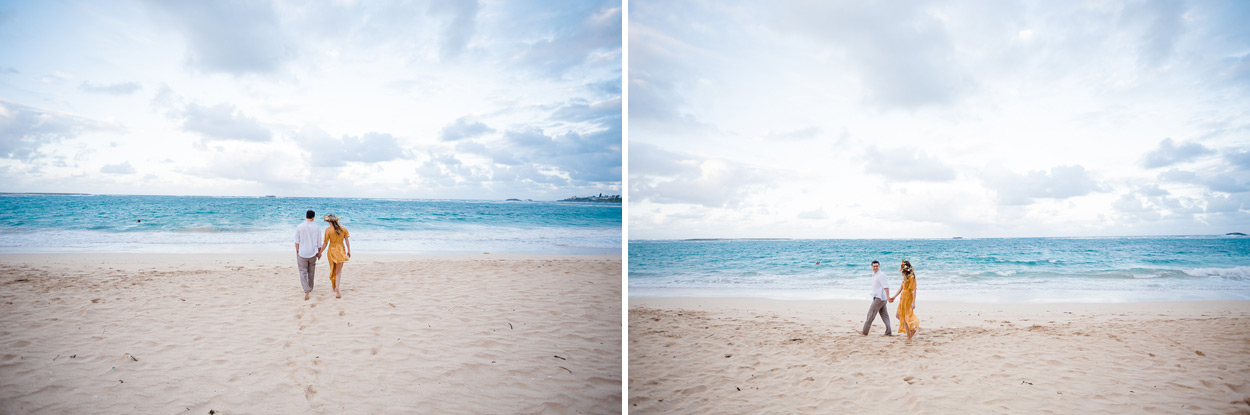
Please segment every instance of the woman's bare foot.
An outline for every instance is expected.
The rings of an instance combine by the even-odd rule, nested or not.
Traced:
[[[336,290],[335,292],[336,294],[336,298],[341,298],[341,294],[340,292]]]

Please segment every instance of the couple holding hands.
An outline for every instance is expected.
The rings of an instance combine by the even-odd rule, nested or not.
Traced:
[[[885,336],[892,336],[890,319],[886,306],[887,301],[891,303],[901,294],[902,298],[897,308],[896,315],[899,319],[899,332],[906,332],[909,343],[919,327],[918,319],[914,313],[916,290],[916,277],[913,269],[909,261],[903,260],[899,270],[903,277],[903,281],[898,291],[892,298],[889,294],[888,282],[885,273],[880,270],[880,262],[872,261],[873,277],[872,293],[873,299],[861,334],[867,335],[878,313],[880,314],[885,325]]]
[[[325,230],[323,239],[320,227],[314,222],[315,214],[314,210],[307,210],[305,222],[297,226],[295,234],[295,246],[297,253],[297,263],[305,300],[309,300],[309,293],[314,287],[314,274],[316,262],[325,253],[331,268],[330,279],[337,299],[342,297],[339,289],[343,266],[350,258],[351,254],[350,250],[349,233],[339,222],[339,218],[334,215],[327,215],[322,219],[331,225]]]

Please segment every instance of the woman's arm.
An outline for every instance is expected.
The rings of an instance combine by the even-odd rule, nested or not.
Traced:
[[[350,258],[351,254],[351,250],[350,246],[349,237],[345,237],[344,239],[344,243],[346,247],[346,253],[348,258]]]
[[[889,298],[889,301],[892,302],[894,301],[896,297],[902,293],[905,287],[905,281],[904,284],[900,285],[900,289],[897,291],[895,295]],[[887,296],[888,294],[888,289],[887,291]]]

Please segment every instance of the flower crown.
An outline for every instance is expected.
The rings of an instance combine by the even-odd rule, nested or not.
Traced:
[[[913,270],[912,266],[908,263],[903,263],[902,266],[902,270],[906,272],[911,273]]]

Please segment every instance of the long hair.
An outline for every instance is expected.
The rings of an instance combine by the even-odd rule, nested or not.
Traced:
[[[912,266],[909,261],[903,259],[901,267],[901,271],[905,278],[914,278],[914,270]]]
[[[339,223],[339,218],[334,215],[327,215],[326,220],[328,222],[332,225],[335,230],[335,234],[341,235],[344,229]]]

